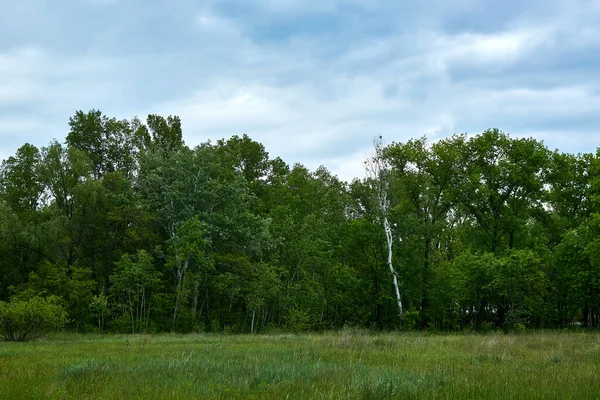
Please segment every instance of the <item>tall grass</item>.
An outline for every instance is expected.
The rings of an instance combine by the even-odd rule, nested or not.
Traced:
[[[555,332],[515,335],[482,335],[372,334],[366,331],[345,329],[340,332],[317,335],[234,336],[196,335],[127,336],[123,335],[61,335],[36,343],[0,343],[0,399],[38,398],[73,399],[104,398],[108,399],[269,398],[307,399],[312,398],[358,398],[362,399],[409,398],[439,399],[538,398],[600,398],[600,334]]]

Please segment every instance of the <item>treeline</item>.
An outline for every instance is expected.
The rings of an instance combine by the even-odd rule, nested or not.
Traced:
[[[58,299],[68,312],[70,329],[121,332],[164,331],[262,332],[336,329],[347,324],[378,329],[516,329],[567,326],[576,323],[595,328],[600,324],[600,209],[599,155],[553,152],[534,139],[513,138],[495,129],[476,136],[456,135],[430,144],[425,138],[377,146],[365,163],[379,171],[368,178],[344,183],[322,166],[313,172],[298,164],[290,166],[279,158],[271,158],[262,145],[243,135],[190,148],[183,143],[180,118],[151,115],[145,120],[116,120],[94,110],[73,115],[65,143],[55,141],[40,149],[26,143],[0,168],[0,301],[16,301],[42,297]],[[401,320],[389,262],[392,257],[403,309]]]

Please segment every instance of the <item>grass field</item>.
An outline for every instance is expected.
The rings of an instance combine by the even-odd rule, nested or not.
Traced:
[[[0,343],[0,399],[54,398],[59,399],[105,398],[110,399],[271,398],[275,399],[330,398],[433,398],[464,399],[547,398],[600,399],[600,333],[533,333],[518,335],[480,335],[372,334],[360,331],[345,330],[335,333],[316,335],[231,336],[221,335],[158,335],[154,336],[98,335],[60,335],[33,343]]]

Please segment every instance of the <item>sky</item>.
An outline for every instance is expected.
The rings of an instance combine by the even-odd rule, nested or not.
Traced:
[[[313,170],[322,164],[345,181],[364,176],[362,161],[371,150],[374,137],[381,135],[388,144],[426,135],[432,141],[457,133],[477,134],[489,128],[498,128],[515,137],[535,137],[551,148],[567,152],[595,152],[600,143],[600,0],[508,0],[504,1],[458,0],[408,2],[396,0],[50,0],[0,0],[0,159],[5,159],[26,142],[42,147],[55,138],[63,142],[68,130],[68,119],[78,110],[98,109],[110,117],[129,118],[155,113],[181,116],[185,141],[189,146],[245,133],[264,145],[272,158],[281,157],[289,164],[301,163]]]

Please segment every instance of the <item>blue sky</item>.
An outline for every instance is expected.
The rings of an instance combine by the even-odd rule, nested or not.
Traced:
[[[109,116],[128,118],[155,113],[181,116],[187,145],[244,133],[264,144],[273,157],[280,156],[289,163],[300,162],[313,169],[322,163],[345,180],[364,175],[361,162],[376,135],[382,135],[388,143],[426,135],[433,140],[456,133],[476,133],[495,126],[515,136],[534,136],[550,147],[572,152],[594,152],[600,144],[600,0],[501,1],[461,0],[406,2],[387,0],[221,0],[217,1],[67,0],[0,0],[0,158],[6,158],[26,141],[42,147],[54,138],[65,139],[68,119],[77,110],[99,109]]]

